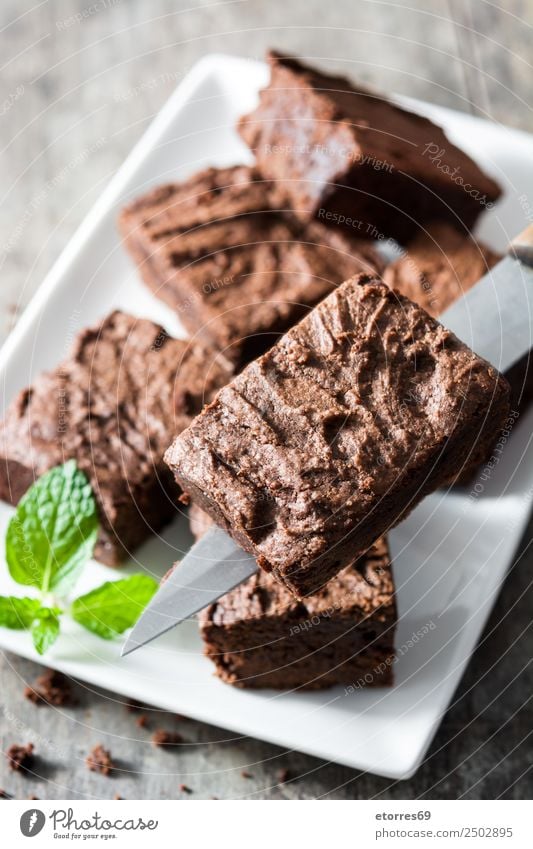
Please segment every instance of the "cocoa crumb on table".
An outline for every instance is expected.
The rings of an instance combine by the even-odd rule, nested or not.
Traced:
[[[142,714],[137,718],[136,723],[138,727],[143,728],[148,726],[148,718],[146,714]]]
[[[193,791],[190,787],[185,784],[180,784],[179,786],[179,790],[182,792],[190,794],[194,792]]]
[[[163,729],[157,729],[151,737],[153,745],[160,747],[173,746],[177,745],[183,742],[183,738],[181,734]]]
[[[241,777],[245,779],[252,779],[253,777],[253,775],[249,772],[246,770],[242,770],[241,773]]]
[[[62,673],[52,669],[47,669],[44,673],[38,676],[34,684],[25,688],[24,695],[27,699],[37,705],[67,706],[75,703],[72,696],[71,684],[68,678]]]
[[[32,702],[37,705],[41,705],[45,703],[45,701],[37,690],[30,686],[27,686],[24,691],[24,697],[28,700]]]
[[[105,776],[109,776],[115,765],[114,764],[110,752],[104,748],[100,743],[93,748],[87,757],[85,762],[88,769]]]
[[[15,771],[25,771],[30,770],[34,763],[35,759],[33,743],[29,743],[25,746],[16,744],[11,745],[6,754],[11,769]]]
[[[277,776],[278,780],[278,783],[285,783],[289,780],[290,776],[289,770],[287,768],[284,768],[280,769]]]

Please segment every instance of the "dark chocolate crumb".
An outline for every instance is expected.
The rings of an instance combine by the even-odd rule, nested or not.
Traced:
[[[44,703],[44,699],[42,697],[35,689],[30,686],[27,686],[24,691],[24,697],[35,704],[39,705]]]
[[[194,792],[193,791],[191,788],[184,784],[180,784],[179,786],[179,790],[182,792],[190,794]]]
[[[153,745],[160,747],[171,746],[177,745],[183,742],[183,738],[179,733],[165,730],[166,729],[157,729],[151,737]]]
[[[115,800],[123,800],[123,796],[122,798],[118,793],[116,793],[113,798]]]
[[[241,777],[245,779],[252,779],[253,777],[253,775],[247,771],[246,770],[242,770],[241,773]]]
[[[26,687],[24,694],[27,699],[38,705],[67,706],[75,703],[72,697],[71,685],[69,679],[61,673],[52,669],[48,669],[43,675],[38,676],[33,686]]]
[[[30,795],[29,797],[28,795],[28,800],[40,800],[38,799],[40,798],[35,795]]]
[[[30,770],[34,763],[35,758],[34,753],[34,745],[30,743],[25,746],[16,744],[11,745],[6,754],[10,765],[11,769],[17,771],[19,770],[24,771]]]
[[[277,778],[278,778],[278,783],[286,783],[290,778],[290,774],[288,769],[287,768],[283,768],[279,770]]]
[[[137,718],[136,722],[137,726],[141,728],[144,728],[148,726],[148,718],[146,714],[142,714]]]
[[[100,743],[92,749],[86,759],[86,765],[89,770],[93,771],[105,776],[109,776],[114,766],[110,752],[104,748]]]

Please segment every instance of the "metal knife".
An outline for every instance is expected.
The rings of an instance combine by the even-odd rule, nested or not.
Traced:
[[[475,352],[490,362],[501,372],[506,372],[533,348],[533,223],[511,243],[508,254],[470,290],[439,317],[442,324],[450,329]],[[227,534],[214,526],[197,542],[164,582],[133,628],[122,649],[122,656],[126,655],[161,635],[216,600],[255,573],[258,568],[254,559],[237,546]]]
[[[216,600],[255,573],[258,567],[255,559],[245,552],[220,528],[213,526],[190,550],[179,564],[171,570],[131,631],[122,648],[122,657],[161,635]]]

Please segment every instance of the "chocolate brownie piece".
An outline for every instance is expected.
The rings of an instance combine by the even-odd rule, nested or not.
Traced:
[[[270,186],[247,167],[204,170],[184,182],[160,187],[130,204],[121,215],[119,225],[125,243],[149,288],[174,309],[189,332],[199,336],[240,365],[268,349],[284,331],[295,323],[338,284],[358,272],[380,270],[383,264],[369,242],[333,231],[316,222],[304,227],[276,209]]]
[[[378,278],[362,275],[342,284],[260,359],[252,363],[227,385],[170,447],[164,456],[182,489],[264,567],[299,597],[315,592],[408,513],[426,495],[458,472],[477,448],[489,450],[507,415],[509,386],[503,377],[418,306],[389,288]]]
[[[463,236],[447,224],[435,222],[428,226],[427,232],[420,234],[408,244],[403,255],[386,268],[382,277],[386,283],[417,303],[436,318],[463,295],[503,257],[471,236]],[[511,386],[511,403],[514,410],[523,411],[531,401],[533,394],[533,370],[526,355],[505,374]],[[461,474],[456,482],[469,483],[475,470],[484,459],[483,448],[478,458],[473,456],[469,465]]]
[[[431,222],[424,232],[419,233],[415,239],[407,245],[402,255],[385,269],[383,279],[390,287],[396,289],[411,300],[423,307],[430,315],[436,317],[442,313],[464,294],[503,257],[473,237],[461,234],[450,225],[440,222]]]
[[[71,353],[55,371],[40,375],[31,387],[20,392],[9,408],[0,429],[0,498],[15,505],[37,476],[72,457],[89,479],[99,506],[100,529],[94,556],[106,564],[115,565],[152,532],[156,532],[175,514],[178,491],[163,461],[163,453],[174,435],[185,427],[230,375],[230,365],[202,346],[171,338],[157,324],[115,311],[95,326],[84,330],[77,336]]]
[[[441,314],[458,298],[463,295],[501,259],[500,255],[470,236],[463,236],[446,224],[432,223],[425,234],[420,234],[407,245],[405,253],[385,269],[383,276],[386,283],[414,301],[435,317]],[[514,410],[524,411],[533,398],[533,369],[530,365],[530,356],[525,356],[505,374],[511,386],[511,402]]]
[[[257,688],[261,687],[315,689],[341,684],[350,684],[357,687],[391,685],[393,680],[394,639],[397,617],[393,579],[386,540],[381,538],[358,563],[346,568],[315,595],[299,601],[270,575],[261,571],[201,612],[199,618],[206,655],[213,661],[218,676],[225,682],[241,687]]]
[[[441,128],[426,118],[402,108],[378,93],[353,85],[347,79],[318,72],[294,59],[271,52],[268,57],[271,71],[270,84],[261,91],[258,107],[239,121],[240,134],[255,154],[258,168],[263,177],[276,183],[279,197],[290,205],[301,220],[306,221],[316,216],[326,223],[348,223],[363,236],[393,236],[401,242],[411,236],[419,226],[432,219],[447,220],[457,227],[470,229],[484,208],[492,206],[501,193],[500,187],[479,168],[474,161],[450,141]]]

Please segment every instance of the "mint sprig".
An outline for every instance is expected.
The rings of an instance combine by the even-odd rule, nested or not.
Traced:
[[[60,618],[64,611],[59,602],[63,603],[92,555],[98,532],[97,506],[89,482],[71,459],[44,474],[28,490],[19,503],[15,514],[9,524],[6,536],[6,558],[11,576],[18,584],[35,587],[39,592],[39,597],[0,596],[0,625],[12,629],[30,631],[37,653],[44,654],[53,644],[60,634]],[[157,589],[157,582],[150,576],[139,574],[118,581],[108,582],[76,599],[70,606],[70,615],[86,629],[106,639],[111,639],[132,626]]]
[[[59,616],[61,612],[56,608],[41,608],[38,616],[32,624],[31,629],[32,640],[35,648],[40,655],[43,655],[51,645],[55,642],[59,635],[60,631],[60,627]]]
[[[85,564],[92,554],[96,540],[98,528],[97,508],[89,482],[71,459],[42,475],[30,488],[19,502],[16,513],[9,523],[6,539],[6,558],[11,576],[18,583],[35,587],[45,594],[52,591],[62,594],[73,586]]]
[[[28,630],[31,626],[42,606],[40,600],[35,598],[25,597],[8,596],[6,597],[0,597],[0,625],[15,630]]]
[[[72,603],[70,611],[73,618],[87,629],[105,639],[112,639],[134,625],[140,615],[158,588],[157,582],[148,575],[137,574],[130,577],[112,582],[107,582],[86,594],[79,597]]]

